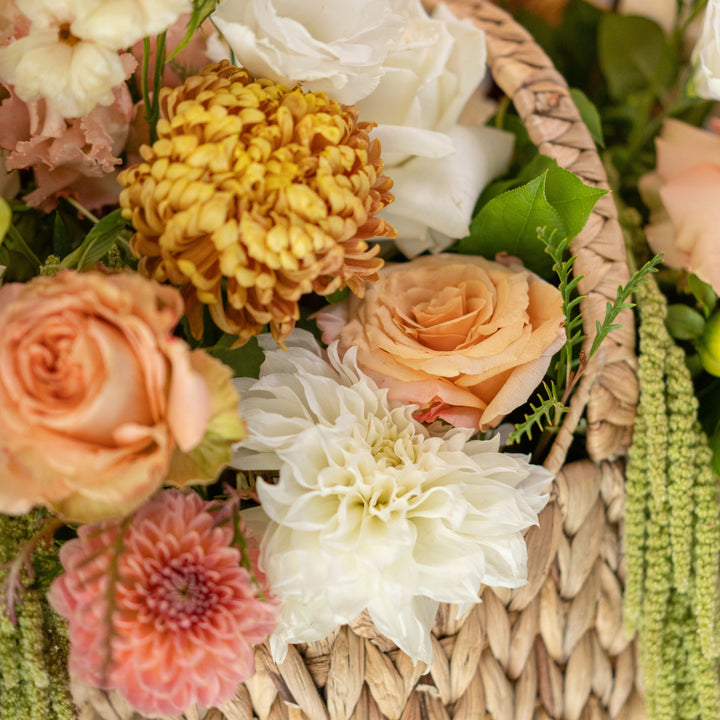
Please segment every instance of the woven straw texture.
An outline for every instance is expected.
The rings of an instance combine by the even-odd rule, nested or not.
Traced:
[[[621,602],[623,571],[619,543],[619,526],[623,510],[623,459],[630,441],[638,392],[633,316],[628,310],[619,318],[623,328],[613,332],[591,363],[577,389],[562,428],[549,453],[545,466],[557,474],[551,501],[528,534],[529,583],[514,591],[485,588],[483,601],[458,620],[453,606],[441,606],[433,632],[435,664],[413,666],[408,657],[377,632],[368,618],[360,617],[321,642],[292,646],[284,663],[276,666],[265,647],[256,648],[256,673],[226,706],[219,709],[187,711],[183,717],[189,720],[502,720],[641,720],[646,717],[638,683],[636,645],[622,633]],[[496,83],[512,100],[537,148],[589,184],[606,187],[606,177],[592,139],[569,95],[567,84],[529,34],[504,12],[486,0],[449,0],[448,4],[459,17],[469,18],[486,31],[490,67]],[[596,320],[604,318],[605,303],[628,278],[624,244],[612,197],[602,197],[572,248],[581,282],[586,335],[592,339]],[[74,693],[82,709],[81,720],[140,720],[119,695],[77,686]],[[587,409],[586,448],[590,459],[562,466],[583,410]]]

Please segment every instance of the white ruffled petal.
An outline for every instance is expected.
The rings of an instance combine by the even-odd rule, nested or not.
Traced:
[[[439,601],[467,605],[477,601],[481,584],[516,587],[525,583],[527,557],[522,531],[537,522],[537,514],[546,502],[547,471],[530,465],[526,457],[499,453],[499,438],[469,442],[469,431],[453,429],[431,434],[412,418],[413,406],[388,405],[387,394],[358,370],[352,350],[341,360],[334,344],[329,347],[327,361],[321,359],[318,346],[309,334],[299,330],[289,339],[287,351],[269,350],[258,381],[243,381],[243,411],[249,437],[237,446],[236,467],[259,469],[262,461],[280,469],[278,482],[258,482],[257,489],[268,523],[261,547],[261,564],[273,593],[282,602],[282,621],[270,644],[279,661],[288,642],[317,641],[367,608],[379,630],[417,661],[432,662],[430,631]]]

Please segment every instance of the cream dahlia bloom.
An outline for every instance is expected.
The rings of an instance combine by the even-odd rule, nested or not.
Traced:
[[[537,514],[547,502],[545,491],[552,478],[544,468],[529,464],[527,457],[499,452],[499,440],[469,440],[472,431],[452,429],[437,437],[411,417],[415,407],[388,403],[387,395],[357,368],[353,349],[340,361],[335,343],[329,347],[327,362],[310,334],[297,330],[287,342],[289,350],[267,351],[259,381],[245,378],[235,381],[243,396],[243,413],[249,437],[238,445],[232,465],[243,470],[279,470],[278,483],[259,481],[257,491],[262,504],[249,519],[256,525],[258,513],[266,513],[260,560],[272,593],[282,602],[281,622],[271,639],[272,654],[279,661],[285,656],[287,643],[317,641],[367,609],[379,631],[393,641],[416,662],[432,663],[430,631],[440,601],[467,606],[477,602],[480,585],[516,587],[526,582],[526,548],[521,531],[537,522]]]

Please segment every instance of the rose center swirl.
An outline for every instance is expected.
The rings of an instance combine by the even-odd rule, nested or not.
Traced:
[[[82,394],[83,382],[82,369],[75,352],[75,334],[62,327],[54,327],[50,326],[37,337],[33,338],[27,343],[24,362],[20,364],[21,377],[28,393],[32,396],[47,401],[51,399],[66,400]]]

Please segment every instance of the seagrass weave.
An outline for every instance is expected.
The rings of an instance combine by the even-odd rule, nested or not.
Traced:
[[[621,601],[623,573],[618,529],[623,510],[623,460],[630,440],[638,392],[633,315],[628,310],[619,317],[623,327],[611,334],[591,363],[572,400],[571,408],[544,464],[556,474],[551,502],[541,514],[539,526],[528,531],[529,583],[515,590],[485,588],[481,602],[458,620],[454,607],[442,605],[433,629],[434,665],[415,665],[362,616],[322,641],[292,646],[284,663],[276,666],[265,646],[256,649],[256,673],[225,707],[185,713],[186,720],[458,720],[598,720],[605,719],[640,720],[646,716],[637,682],[636,646],[622,632]],[[486,0],[448,0],[448,4],[459,17],[469,18],[486,31],[489,65],[496,83],[512,100],[535,145],[588,184],[607,187],[605,173],[589,133],[571,99],[565,82],[529,34],[504,12]],[[581,281],[586,333],[591,343],[596,320],[603,320],[606,302],[628,278],[623,239],[612,197],[602,197],[572,247]],[[84,720],[141,720],[118,695],[75,687]],[[584,410],[587,420],[585,444],[590,458],[562,466]]]

